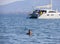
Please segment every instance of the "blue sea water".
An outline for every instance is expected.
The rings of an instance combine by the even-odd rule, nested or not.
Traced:
[[[0,44],[60,44],[60,19],[33,19],[25,18],[28,16],[24,14],[20,15],[0,15]],[[33,34],[31,35],[33,36],[29,36],[25,34],[27,33],[30,28]]]

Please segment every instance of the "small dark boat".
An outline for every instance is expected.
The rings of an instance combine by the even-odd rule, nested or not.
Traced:
[[[29,14],[30,17],[28,18],[38,18],[40,15],[38,10],[35,10],[35,12],[34,10],[32,14]]]
[[[29,18],[38,18],[38,14],[36,14],[32,13],[32,15],[31,13]]]

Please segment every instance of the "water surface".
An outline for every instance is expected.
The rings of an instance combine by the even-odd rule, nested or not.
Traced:
[[[0,44],[60,44],[60,19],[55,19],[53,20],[49,19],[51,20],[47,19],[48,20],[42,19],[31,19],[25,18],[27,17],[23,14],[21,15],[0,15]],[[30,36],[26,35],[26,34],[29,29],[31,29],[33,34],[31,35],[33,36]]]

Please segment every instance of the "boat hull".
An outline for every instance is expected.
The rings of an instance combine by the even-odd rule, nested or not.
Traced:
[[[38,18],[39,17],[38,14],[30,14],[30,17],[28,18]]]
[[[38,19],[60,19],[60,14],[49,14],[49,16],[46,15],[48,14],[44,14],[40,16],[39,15]]]

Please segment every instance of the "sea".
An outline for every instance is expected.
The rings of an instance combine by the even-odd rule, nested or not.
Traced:
[[[60,44],[60,19],[29,19],[27,14],[20,14],[14,15],[16,14],[12,15],[14,14],[10,14],[6,15],[0,15],[0,44]],[[26,34],[30,28],[30,31],[31,29],[32,35],[30,36]]]

